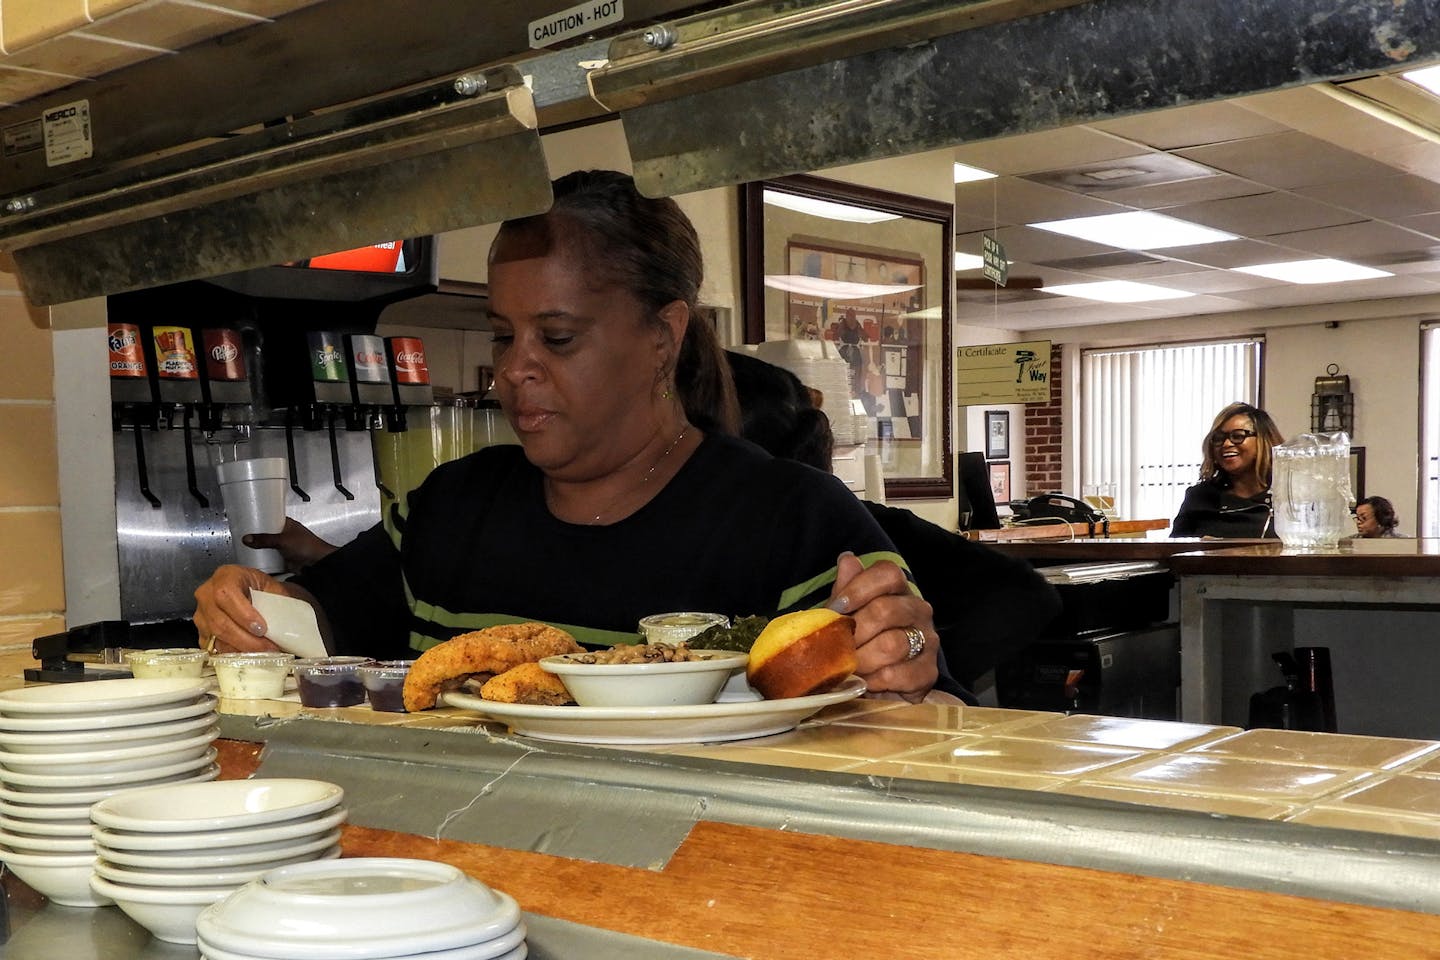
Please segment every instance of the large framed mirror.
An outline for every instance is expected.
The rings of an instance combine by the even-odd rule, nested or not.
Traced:
[[[741,188],[745,338],[750,344],[775,344],[761,355],[786,357],[815,370],[843,369],[834,360],[844,360],[844,385],[824,391],[823,406],[835,432],[837,450],[861,450],[879,461],[886,499],[947,499],[953,496],[951,352],[953,234],[952,205],[810,176],[794,176],[745,184]]]

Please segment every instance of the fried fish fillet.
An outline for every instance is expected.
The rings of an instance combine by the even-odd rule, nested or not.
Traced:
[[[575,702],[559,677],[544,670],[538,663],[526,662],[497,675],[484,683],[480,691],[481,698],[498,702],[554,706],[574,705]]]
[[[493,626],[457,636],[422,653],[411,668],[404,683],[403,696],[406,709],[412,712],[432,708],[443,689],[457,688],[468,679],[488,679],[523,663],[534,662],[547,656],[579,652],[583,650],[568,633],[543,623],[528,622]]]

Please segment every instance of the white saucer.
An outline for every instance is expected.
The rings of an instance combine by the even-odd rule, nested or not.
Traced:
[[[17,790],[0,781],[0,797],[17,805],[41,806],[49,804],[67,805],[84,804],[88,815],[89,807],[96,801],[126,790],[175,783],[203,782],[216,779],[219,774],[219,766],[213,763],[191,772],[185,772],[134,783],[125,783],[87,789],[51,789],[37,788]]]
[[[155,707],[108,713],[102,716],[83,714],[72,716],[45,716],[41,715],[9,716],[0,715],[0,731],[23,733],[82,731],[153,724],[196,717],[216,710],[217,698],[206,694],[192,701],[178,704],[163,704]]]
[[[345,796],[341,786],[323,781],[293,778],[260,778],[178,786],[163,786],[127,792],[97,803],[92,809],[92,818],[97,825],[111,829],[155,833],[192,833],[215,830],[233,831],[238,828],[275,824],[321,813],[339,805]]]
[[[72,773],[82,775],[151,769],[194,758],[203,755],[218,735],[218,722],[212,722],[199,732],[186,737],[163,742],[136,746],[119,746],[98,750],[66,752],[17,752],[0,750],[0,765],[4,770],[46,774]],[[6,778],[6,772],[0,772],[0,781]]]
[[[108,714],[148,707],[178,704],[196,699],[206,692],[204,679],[172,678],[158,678],[150,679],[123,678],[54,684],[0,691],[0,716],[63,716]]]
[[[217,721],[216,715],[211,713],[165,722],[124,727],[48,732],[15,732],[0,730],[0,751],[16,753],[50,753],[95,751],[99,748],[129,749],[171,743],[195,735]]]
[[[10,787],[23,786],[45,787],[69,790],[82,790],[122,784],[133,785],[175,774],[198,770],[211,764],[219,754],[213,746],[199,748],[205,751],[197,756],[159,766],[117,771],[89,773],[38,773],[8,769],[0,770],[0,783]]]
[[[241,885],[270,870],[296,863],[338,859],[342,851],[337,844],[308,854],[298,854],[269,862],[220,868],[203,867],[175,870],[163,870],[114,864],[105,859],[105,852],[97,849],[97,859],[94,869],[98,875],[112,882],[136,886],[172,887],[191,888],[199,886]]]
[[[192,850],[198,845],[210,848],[226,848],[257,845],[310,836],[336,828],[346,820],[347,812],[344,807],[327,811],[322,815],[313,815],[277,824],[240,828],[168,833],[136,831],[119,831],[97,826],[92,827],[92,835],[98,845],[110,848],[143,851]]]
[[[308,836],[269,843],[199,850],[191,849],[166,851],[134,850],[110,847],[96,841],[96,852],[106,860],[118,865],[165,870],[234,866],[256,863],[272,863],[277,860],[321,851],[340,842],[341,830],[336,828]]]
[[[787,731],[826,706],[857,698],[866,691],[865,682],[853,675],[831,692],[790,699],[709,703],[690,706],[640,707],[602,707],[550,706],[498,703],[460,692],[441,693],[440,700],[445,705],[473,710],[506,722],[516,734],[557,741],[604,744],[659,744],[722,741],[759,737]]]
[[[486,944],[440,951],[431,951],[420,954],[399,955],[394,960],[469,960],[524,960],[528,955],[528,946],[524,941],[526,931],[523,923],[504,938],[497,939],[496,943],[510,943],[518,934],[519,940],[498,954],[490,952],[491,944]],[[233,952],[214,947],[197,937],[196,945],[205,960],[276,960],[269,957]]]

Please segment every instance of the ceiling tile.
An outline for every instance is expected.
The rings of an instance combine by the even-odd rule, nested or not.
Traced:
[[[71,77],[90,78],[155,56],[153,51],[85,36],[77,32],[53,38],[4,59],[3,66],[44,71]],[[57,89],[74,81],[67,79],[49,89]]]
[[[1440,142],[1422,141],[1407,146],[1395,148],[1386,152],[1384,159],[1403,171],[1432,180],[1440,181]]]
[[[0,37],[5,52],[16,52],[88,23],[84,0],[41,0],[37,2],[20,2],[8,0],[0,11]]]
[[[1322,303],[1353,300],[1378,300],[1436,293],[1437,286],[1418,277],[1389,277],[1332,284],[1289,284],[1246,292],[1245,298],[1259,306],[1279,306]]]
[[[1161,149],[1172,149],[1253,137],[1285,131],[1283,125],[1226,101],[1219,101],[1179,107],[1090,124],[1095,128]]]
[[[1296,131],[1177,151],[1183,156],[1272,187],[1284,189],[1309,185],[1394,174],[1392,167]]]
[[[1356,222],[1364,218],[1352,212],[1284,192],[1272,192],[1265,194],[1166,208],[1165,215],[1246,236],[1258,237]]]
[[[14,104],[73,83],[75,79],[66,76],[26,70],[12,69],[0,64],[0,103]]]
[[[1112,252],[1115,248],[1075,238],[1023,226],[1009,226],[993,232],[1005,248],[1006,256],[1013,261],[1040,263]],[[980,234],[971,234],[956,239],[956,248],[958,252],[980,254],[981,243]]]
[[[104,17],[139,4],[145,0],[85,0],[87,14],[90,20],[99,20]]]
[[[1167,281],[1167,285],[1190,292],[1200,294],[1233,294],[1265,287],[1283,285],[1281,281],[1225,269],[1208,269],[1201,272],[1191,273],[1172,277]]]
[[[320,0],[213,0],[210,5],[254,16],[274,18],[316,3]]]
[[[1433,237],[1440,238],[1440,212],[1400,218],[1394,220],[1395,225],[1422,233]]]
[[[1433,238],[1387,224],[1369,221],[1347,225],[1275,235],[1268,238],[1276,243],[1328,257],[1341,259],[1357,256],[1430,249],[1436,244]]]
[[[1280,262],[1304,258],[1304,253],[1274,244],[1251,239],[1242,239],[1235,241],[1196,245],[1166,250],[1166,255],[1174,259],[1201,265],[1225,269],[1259,263]]]
[[[1125,208],[1105,201],[1011,177],[1003,177],[995,179],[956,184],[956,213],[991,223],[997,211],[999,224],[1022,224],[1031,222],[1124,212]]]
[[[1242,98],[1235,103],[1303,133],[1359,154],[1373,156],[1413,143],[1423,138],[1353,107],[1322,92],[1329,84],[1319,83],[1306,86],[1293,87]]]
[[[1440,184],[1408,173],[1397,176],[1378,177],[1298,188],[1295,193],[1351,210],[1369,217],[1389,220],[1405,216],[1440,212]]]
[[[1015,175],[1137,155],[1147,151],[1123,140],[1084,126],[1077,126],[965,144],[955,149],[954,160],[1002,175]]]
[[[1153,152],[1142,155],[1078,165],[1026,174],[1025,180],[1104,199],[1117,190],[1195,181],[1223,175],[1208,167],[1168,153]]]
[[[79,33],[170,50],[174,50],[257,23],[255,19],[210,6],[193,6],[168,1],[157,4],[146,4],[107,17]]]
[[[1225,174],[1219,174],[1212,177],[1139,188],[1118,190],[1105,196],[1112,202],[1133,206],[1137,208],[1154,210],[1183,204],[1265,193],[1269,188],[1245,179]]]

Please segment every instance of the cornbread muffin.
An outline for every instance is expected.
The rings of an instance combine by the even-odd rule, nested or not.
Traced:
[[[747,680],[767,699],[783,699],[823,692],[833,688],[856,670],[857,661],[854,645],[855,622],[852,618],[824,608],[814,608],[777,616],[762,630],[751,648],[747,668]]]
[[[405,680],[403,694],[406,710],[413,712],[434,707],[441,692],[469,686],[478,690],[488,679],[523,663],[535,662],[546,656],[582,652],[583,648],[568,633],[543,623],[528,622],[493,626],[454,637],[427,650],[416,659]]]

